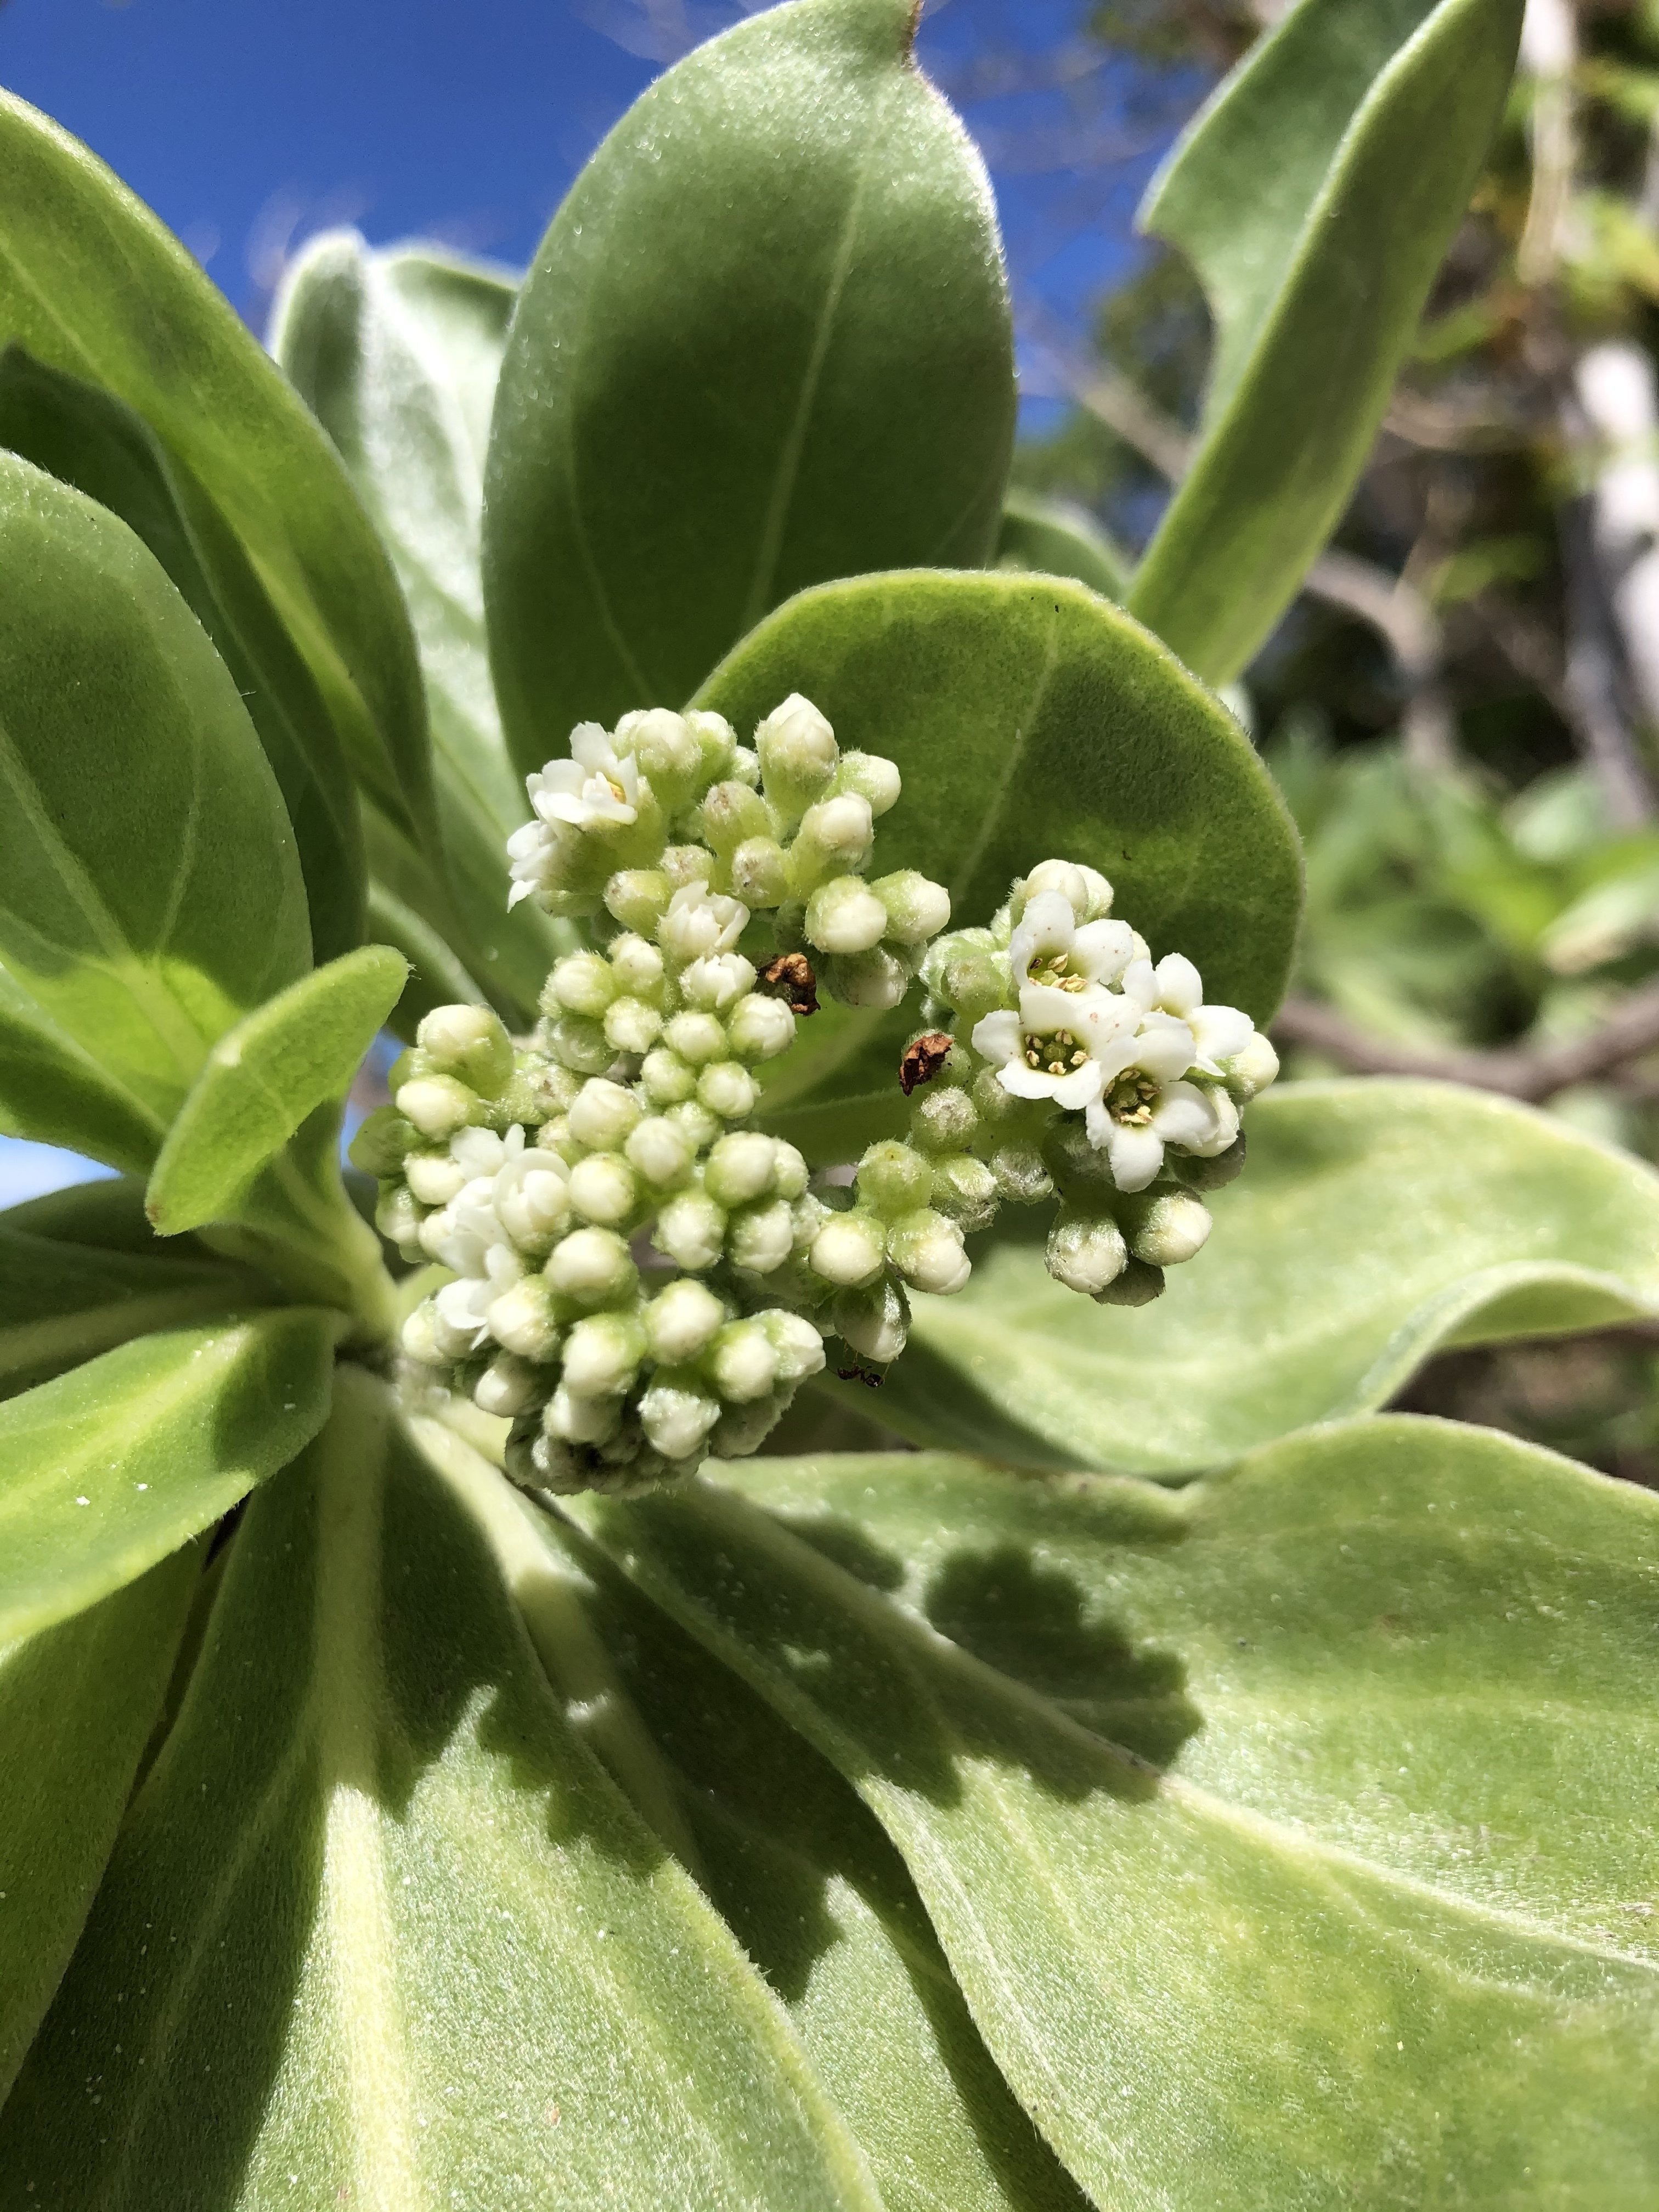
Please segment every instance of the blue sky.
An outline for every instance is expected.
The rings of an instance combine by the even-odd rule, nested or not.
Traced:
[[[0,83],[47,111],[108,161],[186,242],[239,310],[258,324],[285,254],[316,228],[349,221],[376,243],[422,234],[518,264],[527,259],[556,204],[593,146],[666,61],[748,11],[741,0],[0,0]],[[1136,71],[1079,40],[1087,0],[941,0],[923,22],[922,56],[983,145],[1000,196],[1017,300],[1030,329],[1078,330],[1091,301],[1130,265],[1132,213],[1188,88],[1151,88]],[[0,1139],[0,1205],[62,1182],[76,1170],[67,1156]],[[1022,345],[1028,422],[1053,412],[1038,353]]]

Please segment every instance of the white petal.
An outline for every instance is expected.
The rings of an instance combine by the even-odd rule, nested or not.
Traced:
[[[1108,1130],[1105,1147],[1116,1185],[1121,1192],[1131,1193],[1146,1188],[1157,1176],[1163,1164],[1164,1146],[1161,1138],[1149,1127],[1130,1127],[1111,1121]]]
[[[1197,1006],[1188,1018],[1200,1060],[1213,1067],[1246,1048],[1255,1033],[1249,1017],[1237,1008],[1219,1004]]]
[[[975,1054],[995,1064],[1018,1057],[1021,1042],[1020,1018],[1016,1012],[1000,1009],[983,1017],[972,1030],[970,1042]]]
[[[1163,1140],[1191,1151],[1212,1139],[1220,1125],[1212,1095],[1187,1082],[1172,1082],[1163,1090],[1154,1107],[1151,1127]]]
[[[1133,954],[1133,933],[1123,921],[1106,920],[1090,923],[1076,931],[1070,963],[1073,972],[1084,974],[1091,981],[1115,984]]]
[[[1209,1134],[1187,1146],[1186,1149],[1202,1158],[1213,1158],[1228,1150],[1238,1134],[1240,1118],[1237,1103],[1226,1091],[1218,1089],[1206,1092],[1214,1117],[1214,1127]]]
[[[1133,1048],[1119,1052],[1134,1036],[1142,1018],[1139,1005],[1117,994],[1092,989],[1073,998],[1073,1027],[1092,1054],[1103,1063],[1109,1059],[1114,1060],[1113,1073],[1131,1063]]]
[[[1098,1064],[1091,1060],[1055,1082],[1052,1095],[1059,1106],[1065,1110],[1078,1110],[1087,1107],[1100,1097],[1103,1085],[1103,1072]]]
[[[610,733],[598,721],[587,721],[578,725],[571,732],[568,747],[572,761],[590,771],[602,771],[614,768],[616,758]]]
[[[1084,994],[1068,993],[1052,987],[1026,983],[1019,990],[1019,1018],[1024,1029],[1044,1035],[1063,1029],[1071,1030],[1079,1020]]]
[[[1190,960],[1177,953],[1170,955],[1158,963],[1155,973],[1158,988],[1158,1004],[1171,1013],[1182,1017],[1191,1013],[1202,1001],[1202,985],[1200,972]]]
[[[1053,1076],[1042,1070],[1030,1068],[1022,1060],[1013,1059],[997,1071],[999,1083],[1011,1096],[1028,1099],[1054,1099],[1069,1078]],[[1087,1070],[1079,1070],[1073,1074],[1086,1073]]]
[[[1168,1015],[1155,1012],[1147,1016],[1135,1041],[1134,1063],[1159,1082],[1170,1081],[1185,1074],[1193,1063],[1195,1050],[1192,1033],[1187,1024]]]
[[[1136,1001],[1143,1009],[1149,1010],[1157,1005],[1158,988],[1155,972],[1149,959],[1139,955],[1128,963],[1122,975],[1120,987],[1124,994]]]
[[[1069,951],[1077,929],[1071,902],[1056,891],[1040,891],[1027,905],[1010,942],[1010,959],[1015,978],[1023,982],[1034,960],[1040,956],[1053,956]]]

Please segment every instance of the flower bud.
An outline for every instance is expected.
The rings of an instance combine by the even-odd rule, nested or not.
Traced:
[[[696,1148],[685,1133],[665,1116],[653,1116],[641,1122],[628,1139],[624,1149],[627,1160],[647,1182],[663,1188],[680,1181],[690,1169]]]
[[[513,1045],[502,1022],[489,1007],[453,1005],[434,1008],[423,1018],[417,1029],[417,1043],[441,1072],[455,1076],[483,1097],[496,1097],[514,1072]]]
[[[604,900],[606,909],[624,929],[644,935],[653,934],[667,909],[674,888],[665,871],[658,870],[625,870],[614,872],[605,885]]]
[[[770,834],[745,838],[732,854],[729,865],[732,890],[751,910],[770,909],[780,904],[788,893],[787,864],[784,848]]]
[[[919,945],[935,937],[949,923],[951,902],[947,890],[914,870],[904,870],[876,880],[870,887],[882,902],[888,918],[885,935],[905,945]]]
[[[565,1068],[579,1074],[598,1074],[610,1066],[615,1054],[600,1024],[588,1018],[565,1013],[544,1026],[543,1033],[549,1053]]]
[[[801,821],[791,858],[797,881],[805,889],[805,871],[822,862],[846,872],[860,870],[868,860],[873,849],[874,833],[872,814],[868,801],[855,793],[847,793],[819,801],[808,808]]]
[[[640,1069],[639,1084],[648,1101],[657,1108],[667,1107],[690,1097],[696,1090],[696,1073],[675,1054],[663,1046],[648,1052]]]
[[[458,1360],[476,1350],[485,1338],[485,1325],[477,1308],[475,1295],[477,1286],[470,1280],[459,1279],[447,1284],[427,1302],[432,1316],[432,1328],[436,1344],[453,1360]]]
[[[642,1395],[638,1409],[641,1427],[653,1449],[672,1462],[689,1459],[699,1453],[720,1415],[720,1403],[694,1376],[670,1370],[659,1373]]]
[[[737,1061],[728,1060],[716,1062],[703,1071],[696,1085],[696,1097],[712,1112],[727,1121],[741,1121],[752,1113],[759,1096],[758,1088],[750,1073]]]
[[[659,1010],[640,999],[628,995],[614,1000],[605,1012],[603,1025],[606,1042],[616,1053],[641,1055],[649,1050],[661,1033],[664,1018]]]
[[[1114,897],[1112,885],[1096,869],[1053,858],[1038,864],[1016,889],[1012,903],[1014,921],[1018,921],[1026,904],[1043,891],[1055,892],[1067,900],[1079,925],[1109,915]]]
[[[633,1286],[636,1273],[626,1242],[611,1230],[595,1226],[575,1231],[556,1245],[545,1267],[545,1277],[556,1291],[586,1304],[598,1304],[616,1299]]]
[[[723,1121],[695,1098],[678,1102],[669,1109],[665,1118],[690,1143],[695,1153],[705,1152],[722,1132]]]
[[[953,933],[935,941],[929,948],[921,967],[926,988],[962,1017],[963,1028],[970,1030],[984,1015],[1015,1000],[1007,957],[994,946],[988,931],[972,930]]]
[[[856,1185],[859,1204],[870,1207],[884,1220],[891,1221],[927,1204],[932,1182],[932,1168],[925,1158],[900,1139],[886,1139],[868,1146],[857,1165]]]
[[[1038,1150],[1035,1146],[1010,1144],[998,1148],[991,1157],[989,1166],[1002,1195],[1016,1203],[1034,1204],[1053,1194],[1053,1181]]]
[[[936,1153],[956,1153],[964,1149],[977,1132],[980,1117],[967,1091],[959,1086],[940,1087],[937,1081],[912,1109],[911,1141],[921,1149]]]
[[[696,787],[702,762],[702,748],[684,717],[670,710],[659,708],[626,714],[617,724],[616,734],[617,750],[630,750],[665,814],[676,812],[687,803]]]
[[[646,1352],[646,1333],[635,1317],[611,1312],[595,1315],[575,1322],[563,1345],[562,1378],[563,1386],[573,1396],[586,1398],[620,1395],[631,1382]]]
[[[617,980],[607,960],[596,951],[584,951],[563,957],[554,963],[544,995],[544,1008],[551,1014],[571,1013],[600,1020],[617,993]]]
[[[834,1303],[832,1316],[835,1330],[854,1351],[878,1365],[886,1365],[901,1354],[908,1336],[909,1306],[902,1287],[884,1276],[880,1281],[866,1288],[843,1292]]]
[[[673,1017],[664,1027],[663,1043],[691,1067],[699,1067],[726,1055],[727,1047],[725,1025],[714,1013],[690,1007]]]
[[[549,1436],[568,1443],[600,1445],[614,1436],[621,1424],[621,1404],[616,1396],[586,1396],[574,1393],[562,1382],[544,1410],[542,1425]]]
[[[399,1114],[425,1138],[440,1142],[470,1123],[478,1113],[480,1103],[474,1092],[453,1077],[441,1075],[417,1079],[404,1084],[396,1094],[394,1103]]]
[[[663,956],[657,945],[641,936],[627,932],[612,940],[608,955],[611,969],[619,990],[656,1005],[660,997],[665,971]]]
[[[1063,1216],[1050,1231],[1044,1261],[1050,1276],[1073,1291],[1094,1297],[1123,1273],[1128,1256],[1124,1237],[1115,1220],[1109,1216]]]
[[[465,1170],[447,1150],[441,1152],[411,1152],[403,1163],[404,1177],[410,1189],[422,1206],[435,1207],[445,1206],[458,1196],[468,1179]]]
[[[529,1251],[544,1251],[567,1224],[571,1209],[568,1175],[554,1164],[554,1156],[547,1156],[544,1166],[538,1154],[524,1155],[524,1165],[509,1177],[498,1181],[494,1206],[497,1218],[516,1246]]]
[[[715,868],[714,856],[702,843],[668,847],[662,855],[661,865],[674,890],[709,885]]]
[[[1242,1132],[1226,1150],[1207,1159],[1171,1149],[1165,1155],[1165,1166],[1180,1182],[1193,1190],[1207,1193],[1224,1187],[1236,1178],[1246,1163],[1247,1136]]]
[[[723,776],[735,772],[737,754],[740,751],[732,726],[724,716],[708,709],[692,709],[684,715],[687,726],[698,744],[700,757],[698,781],[703,787]]]
[[[1097,1304],[1136,1308],[1146,1305],[1161,1295],[1164,1287],[1164,1276],[1159,1268],[1130,1256],[1121,1273],[1093,1296]]]
[[[767,794],[791,813],[798,813],[809,798],[827,782],[837,765],[839,752],[831,726],[812,703],[798,693],[791,695],[759,725],[754,736]]]
[[[790,1205],[781,1198],[765,1204],[748,1206],[732,1215],[727,1231],[726,1253],[732,1265],[748,1273],[769,1274],[790,1258],[794,1244],[794,1226]]]
[[[755,1316],[769,1337],[777,1359],[778,1381],[790,1386],[823,1369],[825,1359],[822,1334],[808,1319],[782,1308],[772,1308]]]
[[[842,753],[831,785],[833,792],[854,793],[863,798],[877,817],[890,811],[900,795],[902,783],[897,764],[884,757],[854,750]]]
[[[722,1014],[754,988],[757,972],[752,963],[738,952],[727,952],[701,958],[687,967],[679,978],[679,988],[689,1006]]]
[[[423,1255],[419,1236],[423,1217],[420,1206],[406,1186],[399,1184],[382,1192],[375,1209],[375,1227],[381,1237],[394,1246],[406,1260],[416,1260]]]
[[[748,1319],[726,1323],[714,1340],[706,1363],[721,1399],[736,1403],[751,1402],[769,1395],[778,1375],[778,1354],[767,1331],[757,1320]]]
[[[1000,1194],[996,1179],[988,1167],[972,1154],[963,1152],[935,1158],[929,1202],[937,1210],[957,1223],[965,1233],[987,1226],[995,1216]]]
[[[761,795],[739,781],[729,781],[715,784],[704,797],[697,820],[708,847],[725,857],[747,839],[770,839],[774,831],[773,819]]]
[[[653,1246],[689,1273],[697,1273],[714,1266],[722,1254],[726,1227],[726,1212],[703,1192],[691,1189],[672,1198],[660,1210],[653,1234]]]
[[[795,1201],[806,1193],[809,1181],[809,1170],[804,1157],[796,1147],[783,1140],[773,1139],[773,1165],[771,1188],[775,1194],[787,1200]]]
[[[708,955],[733,949],[749,919],[748,910],[738,901],[711,891],[705,882],[693,881],[677,889],[657,929],[657,939],[670,957],[684,965]]]
[[[852,1287],[869,1283],[882,1271],[885,1258],[885,1238],[881,1225],[866,1214],[850,1212],[831,1215],[818,1231],[810,1251],[810,1264],[816,1273],[835,1285]]]
[[[797,1255],[807,1253],[823,1225],[830,1217],[831,1210],[815,1194],[806,1191],[791,1203],[792,1250]]]
[[[793,1042],[796,1032],[795,1017],[787,1005],[780,999],[752,992],[738,1000],[726,1019],[726,1036],[730,1050],[744,1060],[763,1061],[778,1056]]]
[[[774,1140],[760,1132],[747,1131],[723,1135],[712,1146],[705,1166],[704,1182],[708,1194],[724,1207],[732,1208],[753,1200],[769,1189],[774,1169]]]
[[[912,1288],[938,1295],[951,1295],[966,1286],[971,1268],[963,1249],[962,1231],[955,1223],[929,1208],[922,1207],[908,1215],[890,1231],[887,1241],[888,1256],[892,1265]]]
[[[911,980],[911,969],[885,945],[850,956],[830,956],[824,963],[822,981],[830,994],[844,1005],[876,1011],[887,1011],[901,1003]]]
[[[448,1334],[441,1331],[433,1302],[426,1298],[406,1316],[399,1333],[399,1344],[405,1356],[422,1365],[445,1370],[453,1364],[454,1354],[447,1348]]]
[[[557,1348],[560,1334],[552,1288],[542,1276],[523,1278],[499,1294],[488,1306],[486,1316],[489,1330],[498,1344],[520,1358],[536,1363],[550,1362]]]
[[[348,1148],[351,1164],[361,1171],[382,1180],[398,1175],[407,1155],[422,1142],[415,1127],[391,1105],[376,1108],[366,1116]]]
[[[1208,1238],[1212,1224],[1212,1216],[1199,1199],[1183,1192],[1164,1192],[1129,1209],[1129,1248],[1137,1259],[1160,1268],[1183,1263],[1195,1256]]]
[[[726,1308],[702,1283],[684,1277],[670,1284],[646,1309],[642,1317],[652,1356],[663,1365],[679,1366],[698,1357],[729,1318]]]
[[[827,953],[851,954],[870,950],[879,945],[888,927],[886,908],[868,885],[857,876],[842,875],[815,890],[807,904],[805,929],[808,940],[818,950]]]
[[[587,1221],[608,1226],[618,1225],[627,1219],[637,1202],[638,1187],[632,1170],[614,1153],[597,1153],[578,1163],[570,1171],[569,1200],[574,1211]]]
[[[1254,1031],[1248,1045],[1224,1066],[1224,1074],[1228,1090],[1237,1102],[1243,1104],[1273,1084],[1279,1072],[1279,1060],[1274,1047],[1264,1034]]]
[[[794,1392],[791,1387],[783,1384],[767,1395],[748,1404],[726,1406],[708,1441],[708,1449],[712,1456],[728,1460],[750,1455],[759,1449],[787,1409]]]
[[[629,1089],[607,1079],[597,1078],[586,1082],[568,1110],[568,1119],[570,1133],[582,1145],[594,1150],[613,1151],[618,1148],[642,1117],[642,1108]]]
[[[474,1403],[483,1412],[500,1418],[514,1419],[540,1406],[546,1394],[548,1378],[532,1364],[509,1352],[497,1353],[474,1383],[471,1393]]]

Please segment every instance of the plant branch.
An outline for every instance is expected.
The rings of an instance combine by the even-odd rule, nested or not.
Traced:
[[[1428,599],[1406,579],[1350,554],[1333,549],[1319,557],[1304,580],[1304,589],[1313,596],[1359,617],[1376,630],[1391,649],[1407,693],[1401,726],[1407,758],[1419,767],[1443,772],[1455,765],[1455,725],[1443,685],[1444,642],[1441,625]]]

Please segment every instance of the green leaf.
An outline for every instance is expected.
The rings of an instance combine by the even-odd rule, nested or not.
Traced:
[[[304,888],[282,798],[229,673],[152,555],[109,511],[19,460],[0,458],[0,1130],[79,1148],[126,1169],[146,1170],[212,1042],[252,1007],[305,972],[311,958]]]
[[[1203,283],[1217,325],[1216,351],[1197,453],[1135,575],[1127,604],[1198,672],[1218,684],[1238,674],[1268,635],[1343,512],[1370,447],[1433,278],[1467,203],[1505,99],[1518,39],[1523,0],[1301,0],[1224,82],[1182,138],[1150,192],[1142,222],[1186,254]]]
[[[1120,604],[1127,598],[1133,563],[1127,556],[1108,538],[1091,514],[1069,501],[1050,499],[1023,490],[1011,490],[1006,498],[994,564],[1000,568],[1030,571],[1075,579],[1105,598]]]
[[[193,1238],[164,1243],[156,1237],[143,1210],[144,1184],[132,1178],[108,1177],[64,1187],[0,1212],[0,1226],[109,1251],[167,1257],[170,1261],[203,1257],[203,1249]]]
[[[562,206],[526,279],[508,338],[486,474],[484,572],[492,658],[509,747],[522,769],[538,769],[577,720],[684,701],[713,664],[768,611],[805,586],[839,576],[913,565],[980,566],[994,545],[1016,411],[1010,315],[994,207],[979,157],[914,61],[915,0],[798,0],[734,27],[658,80],[605,141]]]
[[[1384,1405],[1438,1348],[1581,1329],[1659,1313],[1659,1178],[1644,1164],[1579,1134],[1559,1121],[1488,1094],[1428,1082],[1359,1080],[1297,1085],[1271,1092],[1246,1109],[1249,1160],[1237,1182],[1210,1198],[1216,1229],[1197,1259],[1169,1273],[1166,1294],[1142,1310],[1103,1309],[1048,1278],[1040,1230],[1021,1231],[980,1252],[968,1290],[951,1299],[918,1298],[912,1340],[881,1394],[880,1418],[908,1436],[1031,1468],[1111,1467],[1167,1476],[1212,1466],[1297,1428]]]
[[[1291,1439],[1176,1498],[1137,1482],[1027,1481],[927,1455],[734,1470],[732,1479],[781,1504],[795,1528],[702,1483],[632,1505],[589,1498],[567,1503],[641,1584],[842,1767],[902,1850],[985,2039],[1030,2111],[1098,2203],[1241,2212],[1290,2203],[1646,2212],[1659,2174],[1659,2124],[1652,2099],[1659,1857],[1650,1814],[1659,1500],[1508,1438],[1440,1423],[1383,1418]]]
[[[135,1578],[222,1515],[254,1486],[290,1460],[320,1428],[328,1411],[337,1316],[293,1307],[241,1322],[154,1333],[0,1405],[0,1642],[9,1642],[79,1612]]]
[[[408,621],[389,562],[326,441],[277,369],[190,255],[155,217],[86,148],[21,100],[0,94],[0,342],[18,341],[40,360],[100,385],[133,409],[189,470],[229,524],[316,679],[355,774],[412,834],[430,837],[433,815],[423,702]]]
[[[725,713],[744,735],[791,691],[800,690],[828,714],[842,744],[893,757],[904,776],[903,795],[878,828],[881,868],[916,867],[949,889],[957,926],[987,922],[1016,877],[1053,854],[1100,867],[1116,887],[1116,907],[1162,953],[1179,950],[1200,964],[1209,995],[1267,1020],[1285,988],[1300,907],[1300,857],[1295,830],[1266,773],[1232,717],[1139,624],[1078,584],[1016,575],[923,573],[854,580],[806,592],[764,622],[708,678],[696,702]],[[820,1158],[852,1158],[864,1141],[903,1125],[896,1073],[915,1006],[888,1016],[815,1016],[774,1079],[774,1125]]]
[[[37,362],[15,344],[0,354],[0,444],[117,514],[149,548],[204,627],[231,673],[276,776],[295,835],[305,884],[317,957],[328,959],[362,941],[365,863],[356,796],[322,696],[234,533],[203,489],[136,414],[100,388]]]
[[[400,995],[410,969],[403,956],[383,946],[366,946],[313,972],[248,1016],[216,1043],[170,1131],[149,1181],[146,1206],[159,1232],[167,1236],[234,1216],[237,1201],[317,1108],[343,1097],[375,1036]]]
[[[15,1228],[9,1215],[0,1215],[0,1397],[11,1396],[135,1337],[268,1302],[274,1291],[245,1270],[213,1263],[198,1249],[189,1256],[134,1255]]]
[[[75,1961],[0,2123],[0,2165],[19,2201],[222,2212],[288,2203],[418,2212],[520,2203],[576,2212],[605,2203],[675,2212],[880,2210],[861,2160],[775,2005],[722,1924],[564,1724],[475,1522],[396,1431],[386,1390],[360,1371],[344,1373],[334,1423],[306,1459],[256,1498],[237,1535],[185,1705],[128,1819]]]
[[[201,1565],[194,1549],[187,1547],[79,1616],[0,1651],[0,2100],[3,2100],[76,1942],[110,1851],[149,1733],[164,1694]]]
[[[515,285],[495,270],[420,247],[372,252],[355,232],[335,230],[312,240],[290,267],[273,313],[272,349],[331,437],[392,557],[415,625],[433,723],[439,813],[466,955],[520,1019],[532,1011],[547,971],[568,942],[532,902],[507,913],[505,839],[528,817],[522,782],[507,759],[489,668],[480,570],[483,474],[489,420]]]

